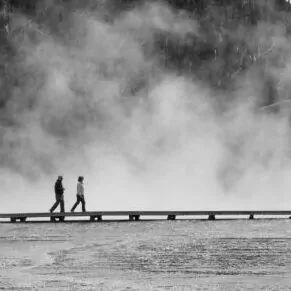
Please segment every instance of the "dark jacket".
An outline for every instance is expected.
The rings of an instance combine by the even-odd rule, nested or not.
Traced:
[[[64,189],[62,183],[62,181],[58,179],[55,184],[55,194],[59,196],[63,194],[64,193]]]

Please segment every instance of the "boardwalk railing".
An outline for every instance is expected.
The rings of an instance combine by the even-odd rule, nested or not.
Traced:
[[[78,212],[70,213],[72,212],[56,213],[0,213],[0,222],[10,221],[11,222],[17,222],[15,221],[25,222],[32,219],[39,218],[37,219],[45,218],[49,218],[49,220],[44,220],[53,222],[58,221],[64,222],[66,218],[74,218],[79,217],[88,218],[89,221],[102,221],[104,217],[127,217],[129,221],[137,221],[141,220],[141,217],[164,217],[168,220],[173,220],[177,219],[177,216],[183,217],[196,216],[206,216],[210,220],[215,220],[219,216],[246,216],[250,219],[254,219],[256,215],[257,216],[270,216],[274,217],[291,216],[291,210],[285,210],[281,211],[277,210],[239,211],[223,211],[217,210],[219,211],[100,211]],[[75,221],[71,219],[70,221]]]

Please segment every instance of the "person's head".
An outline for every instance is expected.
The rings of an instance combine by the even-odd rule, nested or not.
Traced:
[[[83,176],[79,176],[78,178],[78,182],[83,182],[84,178]]]
[[[58,176],[58,180],[62,181],[63,180],[63,176]]]

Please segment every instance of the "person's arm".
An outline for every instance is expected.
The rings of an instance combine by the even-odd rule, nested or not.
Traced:
[[[65,188],[63,186],[62,181],[59,185],[59,189],[62,194],[64,193]]]
[[[55,184],[55,190],[57,194],[60,194],[62,190],[62,186],[60,182],[58,180]]]
[[[79,184],[81,185],[81,196],[84,196],[84,185],[83,184]]]

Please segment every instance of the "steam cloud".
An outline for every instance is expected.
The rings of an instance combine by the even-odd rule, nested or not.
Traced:
[[[1,80],[2,121],[0,131],[2,141],[0,154],[2,162],[1,177],[3,201],[0,211],[46,211],[53,202],[53,184],[57,175],[64,174],[65,198],[69,208],[75,199],[75,184],[78,175],[85,175],[88,210],[157,209],[217,209],[288,208],[287,202],[291,202],[290,189],[289,133],[288,110],[275,113],[258,108],[264,98],[263,73],[254,65],[236,80],[235,89],[230,92],[217,91],[198,79],[190,78],[188,74],[168,69],[161,62],[162,56],[155,52],[155,43],[161,34],[177,44],[187,43],[189,37],[204,38],[197,21],[186,14],[175,11],[165,4],[154,3],[137,6],[119,13],[113,11],[104,1],[94,8],[61,6],[51,1],[44,18],[40,20],[17,14],[13,15],[11,26],[13,57],[9,52],[9,82]],[[290,71],[290,42],[281,26],[261,23],[249,36],[249,45],[260,49],[266,64],[265,73],[281,84],[278,99],[288,99]],[[238,38],[247,37],[244,31],[238,31]],[[57,17],[62,12],[62,21]]]

